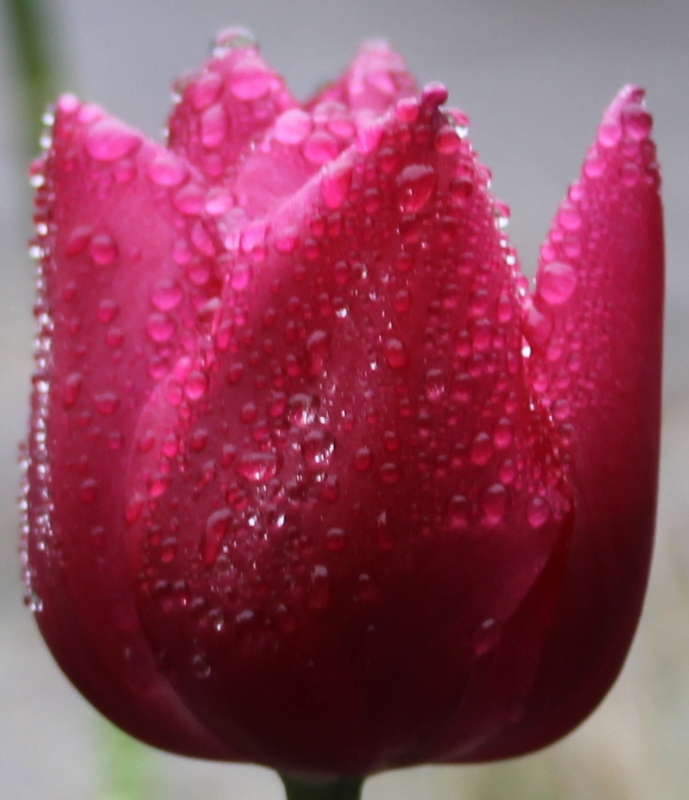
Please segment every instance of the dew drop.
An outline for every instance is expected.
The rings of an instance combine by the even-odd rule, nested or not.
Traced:
[[[325,169],[322,174],[321,185],[321,195],[325,204],[329,209],[334,210],[338,208],[342,205],[348,194],[352,173],[352,167],[348,164],[337,164]]]
[[[446,389],[446,378],[444,372],[439,369],[431,369],[426,373],[425,380],[425,394],[428,401],[432,403],[437,403],[441,401],[444,396]]]
[[[119,397],[115,392],[107,391],[94,396],[94,403],[98,411],[103,415],[111,415],[116,411],[119,405]]]
[[[499,524],[503,519],[505,514],[507,501],[507,495],[505,487],[501,484],[493,484],[484,493],[482,499],[482,507],[485,523],[490,526]]]
[[[467,498],[463,495],[457,494],[452,496],[449,502],[447,511],[449,523],[452,528],[459,529],[465,528],[468,524],[469,512],[469,504]]]
[[[370,468],[372,461],[372,451],[367,447],[361,447],[355,452],[354,459],[354,468],[360,472],[365,472]]]
[[[247,54],[247,56],[237,63],[228,78],[228,84],[231,92],[238,100],[249,101],[257,100],[268,94],[273,78],[260,58],[252,54]]]
[[[317,610],[321,610],[327,608],[330,604],[330,580],[327,567],[324,565],[316,565],[312,568],[311,575],[311,588],[309,596],[309,604],[312,609]]]
[[[176,280],[168,279],[162,279],[151,289],[150,300],[152,305],[160,311],[169,311],[175,309],[181,301],[183,296],[183,290],[180,284]]]
[[[163,187],[172,187],[177,186],[183,181],[186,176],[186,167],[183,161],[170,151],[163,151],[158,153],[148,166],[148,175],[151,181],[157,185]]]
[[[472,642],[475,655],[480,656],[484,655],[496,646],[501,636],[501,625],[493,618],[487,618],[479,627],[475,634]]]
[[[298,393],[290,397],[287,404],[287,415],[290,423],[300,428],[305,428],[311,425],[315,420],[318,407],[318,399],[312,395]]]
[[[274,135],[276,140],[282,144],[287,145],[296,145],[301,143],[311,133],[313,125],[311,116],[306,112],[301,109],[295,108],[284,111],[276,120],[274,124]]]
[[[325,539],[325,545],[328,550],[335,552],[343,550],[345,543],[345,529],[337,527],[332,527],[326,532]]]
[[[115,120],[107,118],[96,121],[90,128],[86,137],[86,149],[91,157],[100,162],[112,162],[130,154],[141,145],[142,138],[139,134]]]
[[[551,511],[549,506],[543,498],[538,496],[534,496],[528,501],[527,508],[527,518],[530,525],[535,529],[542,527],[549,520]]]
[[[308,363],[308,371],[311,376],[318,376],[324,372],[326,359],[329,353],[330,341],[329,335],[324,330],[315,330],[308,338],[306,344],[306,348]]]
[[[63,396],[63,407],[67,410],[74,406],[79,396],[82,385],[82,375],[79,373],[72,373],[66,378]]]
[[[206,521],[205,532],[202,541],[202,558],[204,563],[208,566],[212,566],[216,561],[221,549],[223,541],[229,530],[232,517],[231,511],[226,508],[215,511],[211,514]]]
[[[175,331],[175,324],[173,320],[165,314],[159,313],[154,313],[149,316],[146,329],[148,335],[151,340],[157,343],[164,343],[169,341],[172,337]]]
[[[328,464],[335,449],[335,438],[327,431],[321,429],[309,431],[305,436],[301,446],[301,450],[305,461],[310,468],[314,469],[323,468]]]
[[[315,131],[302,143],[302,153],[307,160],[314,165],[321,166],[334,160],[339,155],[339,145],[337,139],[325,131]]]
[[[394,369],[403,369],[409,364],[409,356],[403,342],[395,338],[390,338],[385,341],[384,348],[385,357],[389,366]]]
[[[413,164],[404,168],[396,180],[399,206],[402,213],[418,213],[426,207],[434,191],[436,183],[436,173],[430,165],[422,164]]]
[[[93,236],[90,241],[89,250],[91,258],[96,265],[101,266],[108,266],[113,263],[117,255],[117,246],[113,238],[109,234],[101,233]]]
[[[571,265],[557,261],[552,261],[541,266],[537,275],[537,295],[549,304],[557,306],[566,303],[572,295],[577,285],[577,273]]]
[[[272,479],[277,473],[279,466],[277,456],[272,453],[265,453],[258,452],[242,455],[238,461],[235,468],[238,474],[253,483],[265,483]]]

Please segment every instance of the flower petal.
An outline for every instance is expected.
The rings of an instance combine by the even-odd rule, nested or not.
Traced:
[[[589,149],[580,180],[570,188],[543,247],[534,293],[528,310],[528,337],[533,351],[528,367],[535,390],[557,425],[567,457],[576,515],[554,627],[528,713],[520,727],[480,755],[490,758],[510,756],[537,748],[570,730],[596,706],[618,673],[637,624],[646,583],[654,523],[659,438],[663,291],[663,230],[655,147],[650,139],[651,119],[643,104],[643,91],[631,86],[622,90],[605,114],[594,145]]]
[[[248,144],[269,127],[280,113],[297,106],[282,78],[267,65],[259,53],[252,35],[243,29],[228,29],[218,36],[213,56],[197,75],[181,80],[177,87],[181,97],[169,121],[169,147],[196,166],[209,182],[226,182],[233,174],[239,159]]]
[[[156,389],[139,420],[139,429],[154,429],[156,446],[146,453],[132,452],[127,491],[142,496],[155,474],[167,480],[128,529],[133,579],[137,582],[140,614],[154,650],[167,653],[165,668],[179,693],[221,739],[242,743],[242,757],[290,770],[352,774],[416,760],[429,730],[445,730],[482,658],[492,626],[509,626],[567,538],[569,503],[548,421],[533,409],[522,366],[518,290],[511,253],[496,225],[498,210],[487,190],[487,174],[465,139],[449,142],[447,117],[436,108],[446,94],[431,86],[419,103],[404,101],[271,214],[265,227],[252,229],[253,245],[235,250],[213,328],[213,346],[196,350],[180,368],[195,390],[179,395],[171,378]],[[505,688],[531,686],[536,670],[529,662]],[[291,724],[298,710],[299,733]]]
[[[411,99],[418,96],[418,88],[412,75],[408,72],[404,59],[383,40],[370,40],[362,44],[352,62],[339,81],[326,87],[312,100],[308,103],[309,108],[332,100],[342,104],[351,112],[369,112],[373,115],[379,116],[385,113],[399,100],[403,98]]]
[[[124,470],[138,415],[158,371],[165,371],[169,355],[180,347],[184,320],[196,315],[184,269],[173,259],[181,214],[175,208],[171,197],[188,170],[178,159],[96,108],[67,95],[58,102],[51,145],[40,166],[41,187],[36,198],[38,243],[42,251],[42,276],[37,314],[40,325],[28,468],[29,580],[39,625],[61,667],[88,698],[117,724],[148,742],[180,753],[228,758],[229,752],[198,726],[161,675],[139,625],[128,576],[124,546]],[[174,306],[176,323],[166,315]]]

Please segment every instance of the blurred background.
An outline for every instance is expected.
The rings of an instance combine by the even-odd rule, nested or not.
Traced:
[[[361,39],[382,35],[403,53],[420,82],[440,79],[450,88],[451,102],[470,113],[473,144],[494,173],[494,191],[512,207],[511,235],[527,272],[533,272],[539,245],[569,181],[575,177],[604,108],[621,85],[631,81],[647,87],[664,176],[668,278],[664,425],[657,549],[646,608],[630,658],[617,685],[594,716],[566,740],[537,755],[493,767],[425,768],[377,776],[367,783],[364,800],[522,800],[681,800],[689,783],[689,343],[689,5],[683,0],[591,0],[563,3],[540,0],[204,0],[44,0],[39,20],[46,35],[54,91],[73,90],[158,139],[168,111],[172,78],[201,63],[217,30],[238,23],[255,30],[265,55],[301,97],[341,72]],[[28,10],[27,0],[6,0],[0,7],[0,752],[0,800],[280,800],[282,789],[269,770],[196,762],[153,752],[116,733],[86,704],[55,667],[22,603],[17,552],[18,443],[24,434],[31,366],[33,267],[26,253],[31,208],[25,163],[37,147],[37,129],[26,125],[27,94],[23,88],[9,9]]]

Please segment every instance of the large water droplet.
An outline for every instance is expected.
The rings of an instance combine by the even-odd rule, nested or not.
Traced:
[[[86,137],[86,149],[90,156],[99,162],[112,162],[130,154],[140,146],[142,141],[141,135],[117,121],[112,119],[101,119],[92,125]]]
[[[238,474],[253,483],[265,483],[272,479],[277,473],[279,466],[278,459],[276,455],[272,453],[264,453],[258,452],[246,454],[240,457],[235,468]]]
[[[300,144],[311,132],[313,125],[312,119],[310,115],[301,109],[295,108],[283,112],[276,120],[273,128],[275,139],[282,144],[287,145],[293,145]]]
[[[562,305],[570,299],[577,285],[577,273],[571,265],[556,260],[541,266],[537,275],[537,295],[550,305]]]

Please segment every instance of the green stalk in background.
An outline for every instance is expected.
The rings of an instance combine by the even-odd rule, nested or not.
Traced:
[[[10,48],[14,53],[14,58],[22,108],[25,148],[32,153],[37,149],[38,138],[41,128],[41,118],[47,104],[54,99],[58,82],[59,66],[55,48],[51,42],[51,32],[53,28],[47,6],[44,0],[2,0]]]

